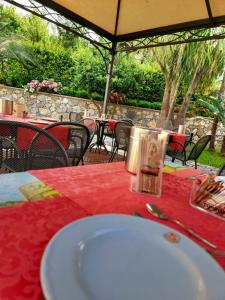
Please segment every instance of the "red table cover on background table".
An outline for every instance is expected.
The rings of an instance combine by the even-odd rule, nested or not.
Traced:
[[[36,133],[36,132],[33,131],[26,128],[18,128],[17,133],[17,143],[21,150],[27,150],[32,140]],[[68,127],[64,126],[60,126],[58,127],[54,127],[49,130],[49,131],[61,144],[65,149],[67,149],[69,145],[69,131]],[[46,122],[42,121],[42,122],[37,120],[26,118],[22,118],[11,115],[5,115],[3,120],[16,121],[24,123],[29,123],[39,128],[43,128],[47,126],[49,123],[56,122],[51,119],[51,121],[46,119],[45,118]]]
[[[111,131],[114,131],[117,121],[113,119],[109,119],[107,120],[108,124],[108,125]]]
[[[37,132],[34,131],[27,128],[20,127],[17,131],[17,143],[21,150],[27,150],[32,140],[36,134]],[[61,144],[65,149],[67,149],[69,145],[69,128],[65,126],[60,126],[58,127],[54,127],[48,130]],[[40,128],[42,128],[46,126],[46,124],[32,124]],[[40,144],[42,139],[40,137]],[[45,143],[47,143],[46,139],[45,138]]]
[[[170,147],[173,151],[180,151],[178,150],[182,151],[185,144],[186,139],[186,135],[185,134],[171,133],[169,136],[169,142],[174,142],[174,144],[171,144]],[[175,143],[180,143],[178,144]]]
[[[27,299],[36,300],[43,300],[39,278],[40,260],[46,245],[52,236],[63,226],[82,217],[89,215],[107,213],[117,213],[130,214],[136,211],[155,221],[160,221],[149,215],[145,208],[145,203],[151,201],[155,203],[173,217],[178,218],[197,232],[212,242],[218,245],[220,249],[225,249],[225,222],[209,215],[205,214],[190,206],[188,201],[191,187],[193,181],[185,178],[185,174],[177,176],[180,171],[169,174],[163,174],[163,188],[162,197],[158,199],[147,195],[134,193],[129,190],[130,184],[130,174],[125,171],[123,163],[114,163],[110,164],[82,166],[57,169],[40,170],[30,171],[33,175],[58,190],[62,196],[56,199],[31,202],[9,207],[0,208],[0,300],[23,300]],[[165,221],[160,222],[178,230],[188,236],[188,234],[172,223]],[[225,269],[225,258],[216,258],[220,265]],[[190,176],[199,173],[192,169],[187,175]],[[200,245],[205,246],[193,238]]]

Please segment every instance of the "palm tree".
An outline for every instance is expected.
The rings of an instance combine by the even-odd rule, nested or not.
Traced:
[[[184,58],[187,64],[185,70],[187,73],[189,84],[186,94],[183,99],[182,105],[177,117],[176,125],[180,124],[184,124],[185,118],[188,108],[190,102],[195,89],[196,89],[197,85],[206,87],[211,85],[213,79],[218,77],[222,72],[224,68],[225,63],[224,54],[224,41],[215,40],[217,41],[210,41],[198,43],[193,44],[188,47],[187,55],[188,56]],[[188,68],[191,71],[187,72]]]
[[[209,96],[209,101],[207,101],[200,99],[197,102],[204,107],[210,110],[218,120],[219,121],[223,124],[224,130],[225,128],[225,105],[224,101],[221,101],[221,100],[211,96],[210,98]],[[225,156],[225,135],[224,133],[221,149],[221,156]]]
[[[22,38],[17,36],[10,36],[4,37],[6,36],[0,36],[0,61],[2,72],[4,72],[4,64],[8,59],[15,60],[19,61],[21,63],[27,68],[36,65],[31,50],[28,46],[24,44]]]
[[[218,41],[199,42],[180,45],[154,48],[149,53],[153,53],[153,57],[157,62],[165,78],[165,88],[162,103],[162,107],[158,124],[161,127],[177,127],[178,124],[182,124],[184,123],[189,104],[193,94],[197,86],[210,86],[213,80],[221,74],[225,64],[224,55],[224,42],[217,40]],[[186,89],[181,107],[176,119],[174,117],[174,110],[177,94],[182,85]],[[167,36],[160,39],[167,39],[170,37]],[[212,30],[220,30],[218,29],[209,29]],[[151,54],[148,55],[151,59]]]
[[[31,52],[30,48],[26,45],[26,41],[23,36],[18,34],[19,23],[17,18],[15,14],[15,9],[5,8],[1,4],[0,6],[0,63],[2,72],[4,72],[4,63],[9,59],[17,60],[21,63],[27,68],[36,65]]]
[[[209,151],[215,151],[215,140],[217,128],[219,120],[218,119],[217,115],[214,115],[213,122],[211,130],[211,138],[209,146]],[[218,96],[218,97],[222,102],[223,96],[224,98],[225,88],[225,71],[223,77],[221,84]]]

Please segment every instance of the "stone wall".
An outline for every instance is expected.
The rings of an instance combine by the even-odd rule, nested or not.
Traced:
[[[75,112],[81,116],[83,116],[84,110],[87,109],[90,116],[94,116],[99,115],[99,111],[93,101],[79,98],[47,93],[40,93],[32,95],[25,95],[22,89],[0,85],[0,98],[5,97],[17,103],[25,103],[28,109],[28,113],[43,116],[47,116],[59,119],[62,114],[64,120],[67,120],[70,112]],[[111,118],[119,120],[119,119],[128,118],[134,120],[135,124],[141,126],[147,126],[152,121],[157,119],[159,115],[159,111],[155,110],[134,107],[123,105],[110,104],[107,117]],[[195,117],[186,120],[186,127],[190,129],[190,131],[194,133],[194,141],[198,140],[199,137],[210,133],[213,120],[212,118]],[[221,145],[222,137],[224,130],[222,124],[219,124],[217,132],[216,143]],[[102,104],[101,102],[95,102],[100,109]]]

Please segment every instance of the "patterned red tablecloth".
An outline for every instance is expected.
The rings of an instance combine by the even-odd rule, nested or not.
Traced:
[[[173,143],[170,146],[170,147],[173,151],[177,151],[181,150],[182,151],[185,144],[186,139],[186,135],[185,134],[171,133],[169,137],[169,142]]]
[[[189,198],[192,181],[184,176],[176,176],[180,171],[169,174],[163,174],[163,188],[162,197],[158,199],[147,195],[130,192],[130,174],[125,171],[124,163],[114,163],[55,169],[30,171],[33,175],[58,190],[62,196],[56,199],[29,202],[13,206],[0,208],[0,300],[39,300],[43,299],[39,278],[40,262],[43,252],[49,240],[63,226],[82,217],[89,215],[107,213],[119,213],[130,214],[136,210],[150,219],[159,222],[156,218],[150,216],[145,209],[145,203],[151,201],[155,203],[173,217],[178,218],[201,235],[218,245],[220,249],[225,249],[225,222],[195,209],[189,205]],[[159,221],[162,223],[178,230],[187,236],[188,234],[175,225],[167,221]],[[217,258],[218,263],[225,269],[225,258]],[[199,173],[193,170],[189,170],[188,176]],[[193,238],[189,236],[200,245],[205,246]]]

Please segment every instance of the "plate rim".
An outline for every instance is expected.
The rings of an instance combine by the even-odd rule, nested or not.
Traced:
[[[148,223],[148,221],[158,227],[167,230],[167,231],[177,233],[183,239],[195,246],[198,250],[199,251],[208,258],[209,262],[214,265],[217,270],[216,271],[224,273],[224,271],[224,270],[219,264],[210,254],[205,251],[205,249],[192,240],[187,236],[173,228],[165,225],[156,221],[126,214],[119,214],[110,213],[106,214],[98,214],[81,218],[77,220],[71,222],[64,226],[55,233],[52,237],[47,244],[45,248],[41,259],[40,268],[40,280],[41,286],[43,293],[47,300],[48,289],[45,285],[44,280],[45,275],[44,273],[45,265],[45,261],[48,255],[52,248],[52,246],[55,242],[58,237],[59,236],[65,231],[76,224],[75,226],[80,226],[78,225],[86,222],[86,220],[93,220],[93,221],[100,218],[109,218],[114,217],[119,218],[123,217],[133,219],[131,218],[138,220],[138,219]],[[192,259],[192,253],[188,258]],[[225,274],[224,274],[224,278],[225,278]],[[181,249],[183,249],[182,246]],[[52,299],[54,298],[49,298]]]

